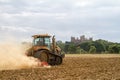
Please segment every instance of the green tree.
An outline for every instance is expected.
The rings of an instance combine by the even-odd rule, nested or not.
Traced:
[[[70,52],[68,51],[69,45],[72,43],[70,42],[65,42],[65,44],[64,49],[63,49],[65,53],[66,53]]]
[[[87,53],[84,49],[80,49],[80,53],[83,54]]]
[[[94,44],[95,48],[96,46],[96,52],[98,53],[105,52],[106,51],[105,46],[103,43],[98,40],[99,41],[95,41]]]
[[[68,48],[68,51],[71,53],[76,53],[76,49],[75,44],[71,43]]]
[[[120,45],[114,44],[112,45],[110,45],[108,50],[109,50],[110,53],[119,53],[120,51]]]
[[[79,45],[80,47],[81,48],[85,50],[85,51],[89,51],[91,45],[93,45],[93,43],[91,42],[86,42],[82,43]]]
[[[96,47],[95,46],[91,46],[89,50],[89,53],[96,53]]]

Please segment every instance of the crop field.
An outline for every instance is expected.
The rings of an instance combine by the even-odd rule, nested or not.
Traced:
[[[95,55],[89,54],[85,54],[75,55],[67,54],[63,61],[63,64],[58,66],[44,67],[29,68],[21,69],[3,70],[0,71],[0,80],[120,80],[120,55],[114,54],[101,54],[103,55],[97,54],[93,54]]]

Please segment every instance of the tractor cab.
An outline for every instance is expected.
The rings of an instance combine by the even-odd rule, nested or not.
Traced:
[[[44,48],[50,50],[51,46],[50,36],[51,38],[51,36],[47,34],[43,34],[45,35],[35,35],[31,37],[35,38],[33,40],[33,47],[39,47],[39,49],[42,48],[40,49]]]
[[[34,35],[33,38],[34,36],[33,45],[34,46],[44,46],[50,48],[50,43],[51,45],[50,38],[52,36],[46,35]]]

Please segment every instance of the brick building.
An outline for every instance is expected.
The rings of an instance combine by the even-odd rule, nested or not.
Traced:
[[[88,38],[85,37],[85,35],[81,35],[83,36],[80,36],[80,38],[76,37],[78,38],[72,37],[71,38],[71,42],[76,43],[80,43],[88,41],[93,41],[93,38],[92,37]]]

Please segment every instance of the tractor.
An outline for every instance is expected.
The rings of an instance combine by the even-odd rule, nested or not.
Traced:
[[[34,35],[33,36],[32,35],[33,39],[32,47],[27,50],[26,53],[27,56],[31,56],[37,58],[42,62],[42,61],[45,62],[46,62],[50,65],[58,65],[62,64],[63,59],[65,55],[64,53],[60,53],[62,52],[59,46],[58,47],[55,40],[55,36],[54,35],[51,40],[51,37],[51,36],[47,34],[42,34],[38,35]],[[50,41],[52,40],[52,42]]]

